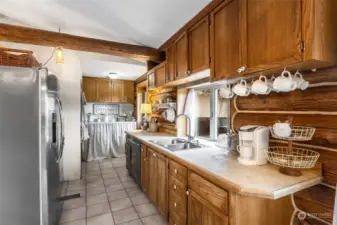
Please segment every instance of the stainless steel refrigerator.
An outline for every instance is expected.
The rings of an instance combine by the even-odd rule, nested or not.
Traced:
[[[0,225],[58,225],[61,212],[61,204],[59,200],[61,188],[59,164],[62,156],[64,141],[63,130],[62,107],[59,98],[59,85],[57,77],[53,75],[48,75],[47,69],[39,68],[0,67]]]

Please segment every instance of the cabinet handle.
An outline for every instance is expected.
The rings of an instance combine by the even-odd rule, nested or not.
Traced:
[[[176,168],[174,171],[174,172],[176,175],[178,171],[177,170]]]
[[[188,196],[189,195],[189,191],[186,191],[186,195]]]
[[[177,205],[175,201],[174,203],[174,207],[177,207]]]
[[[176,185],[173,185],[173,189],[176,190],[177,189]]]

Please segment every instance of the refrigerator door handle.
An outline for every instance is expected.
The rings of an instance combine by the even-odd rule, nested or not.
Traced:
[[[59,115],[60,117],[60,137],[58,145],[59,146],[58,153],[59,153],[58,156],[57,162],[61,162],[60,161],[63,155],[64,143],[65,142],[64,131],[63,117],[62,112],[62,105],[61,101],[57,96],[56,98],[56,102],[58,106]]]

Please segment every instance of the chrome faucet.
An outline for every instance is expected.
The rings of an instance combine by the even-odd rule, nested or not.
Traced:
[[[187,135],[188,141],[189,142],[193,141],[194,140],[194,136],[191,135],[191,128],[192,126],[191,119],[188,115],[184,114],[181,114],[176,117],[176,122],[177,120],[180,116],[184,116],[188,119],[189,127],[189,134]]]

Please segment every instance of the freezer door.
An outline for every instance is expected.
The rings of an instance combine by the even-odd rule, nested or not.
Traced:
[[[41,147],[40,142],[40,135],[41,131],[40,124],[41,117],[40,110],[40,78],[37,70],[25,68],[4,67],[0,67],[0,218],[1,224],[7,225],[30,224],[44,224],[40,211],[43,206],[40,201],[41,197],[40,192],[40,151]]]

